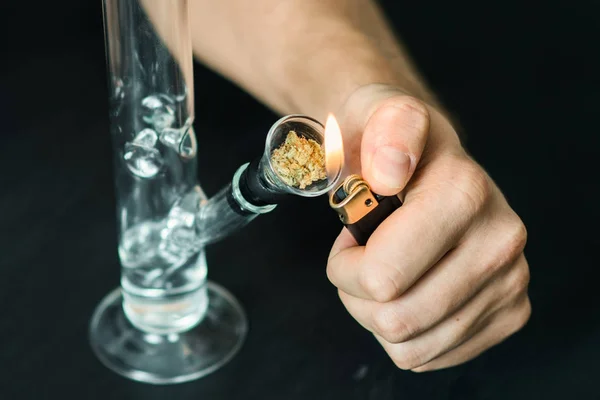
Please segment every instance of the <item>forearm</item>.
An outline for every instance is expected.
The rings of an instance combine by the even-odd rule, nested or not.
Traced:
[[[336,110],[350,93],[362,85],[373,83],[393,84],[430,103],[435,101],[373,0],[219,0],[190,0],[192,38],[195,55],[205,63],[242,87],[275,110],[282,113],[300,112],[323,119],[327,112]]]

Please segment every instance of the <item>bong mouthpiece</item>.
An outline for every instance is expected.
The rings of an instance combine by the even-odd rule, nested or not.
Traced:
[[[246,201],[255,206],[263,206],[278,203],[290,194],[305,197],[315,197],[325,194],[334,187],[341,173],[341,164],[335,173],[326,174],[325,169],[324,136],[324,126],[319,122],[311,117],[300,115],[290,115],[282,118],[273,124],[267,136],[263,155],[249,163],[241,174],[239,180],[239,188],[242,196]]]

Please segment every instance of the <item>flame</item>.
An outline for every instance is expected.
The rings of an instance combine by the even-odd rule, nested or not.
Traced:
[[[338,176],[339,172],[342,168],[344,155],[343,148],[343,142],[340,128],[333,114],[329,114],[326,123],[324,133],[324,145],[327,175],[331,180]]]

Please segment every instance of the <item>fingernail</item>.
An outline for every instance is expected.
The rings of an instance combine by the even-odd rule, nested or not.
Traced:
[[[380,183],[387,186],[391,189],[399,189],[403,187],[406,182],[409,171],[411,159],[410,159],[409,155],[391,146],[381,146],[376,151],[373,157],[372,170],[373,177]]]

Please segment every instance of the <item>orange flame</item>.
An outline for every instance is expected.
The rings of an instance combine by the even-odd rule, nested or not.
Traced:
[[[335,117],[331,114],[329,114],[326,123],[324,133],[324,145],[326,161],[326,169],[328,177],[331,179],[335,178],[338,174],[342,167],[344,155],[343,148],[343,142],[340,128]]]

